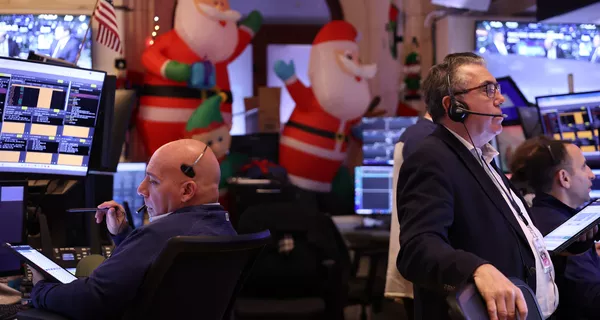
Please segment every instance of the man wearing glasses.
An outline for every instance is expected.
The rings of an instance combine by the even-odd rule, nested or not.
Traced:
[[[449,319],[448,308],[445,298],[461,286],[473,281],[486,303],[490,319],[515,319],[518,314],[523,320],[528,311],[522,293],[507,277],[515,277],[527,283],[536,293],[541,310],[547,319],[558,306],[558,291],[553,281],[554,271],[550,261],[540,258],[548,255],[542,236],[532,223],[526,203],[494,165],[493,158],[499,154],[488,142],[501,132],[503,116],[499,107],[504,101],[495,78],[488,71],[482,58],[472,53],[458,53],[447,56],[442,63],[431,68],[423,86],[428,112],[438,127],[403,164],[400,170],[397,188],[397,207],[400,224],[400,251],[397,261],[399,272],[414,285],[415,307],[415,319]]]
[[[96,219],[99,224],[106,216],[106,224],[116,246],[110,258],[98,266],[89,277],[79,279],[68,284],[58,284],[40,280],[40,275],[34,272],[34,286],[31,296],[34,306],[56,312],[74,319],[111,319],[120,318],[135,298],[147,271],[160,251],[170,238],[181,235],[192,236],[204,235],[215,236],[229,236],[237,234],[229,221],[228,213],[218,204],[220,172],[219,164],[211,149],[198,140],[176,140],[163,146],[154,153],[147,166],[146,176],[138,188],[138,193],[143,197],[152,223],[132,231],[126,221],[124,208],[113,200],[97,206]]]

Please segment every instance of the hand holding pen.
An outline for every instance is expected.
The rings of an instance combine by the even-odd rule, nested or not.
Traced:
[[[95,214],[96,222],[101,223],[105,216],[108,230],[112,235],[117,235],[122,232],[127,228],[125,208],[113,200],[102,203],[98,206]]]

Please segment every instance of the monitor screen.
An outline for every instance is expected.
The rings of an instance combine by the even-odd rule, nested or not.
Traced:
[[[542,127],[540,120],[540,116],[538,110],[535,106],[530,107],[521,107],[517,108],[521,125],[522,126],[525,138],[527,139],[538,136],[543,134]]]
[[[595,176],[595,180],[592,180],[592,185],[591,189],[590,196],[593,199],[600,199],[600,170],[596,169],[592,170],[592,171]]]
[[[395,145],[406,128],[416,123],[418,117],[376,117],[372,118],[363,118],[360,126],[362,131],[363,145],[363,165],[393,165],[393,155]]]
[[[518,146],[526,140],[523,129],[521,125],[514,125],[512,126],[504,126],[502,132],[498,135],[496,137],[497,144],[501,166],[501,169],[506,173],[510,172],[509,167],[512,159],[512,155]]]
[[[355,181],[354,185],[355,189],[355,212],[358,214],[391,214],[393,203],[393,166],[360,166],[355,168]]]
[[[0,240],[4,242],[17,243],[24,243],[25,202],[26,182],[14,182],[0,181]],[[10,252],[7,248],[0,246],[0,276],[11,274],[17,274],[20,270],[20,259]]]
[[[84,45],[76,65],[83,68],[92,69],[92,35],[91,29],[86,38],[86,30],[90,24],[90,16],[84,15],[27,14],[0,14],[0,56],[27,59],[29,51],[75,63],[80,46]],[[7,42],[2,44],[2,39]]]
[[[502,77],[497,79],[497,81],[500,85],[502,94],[505,100],[505,101],[502,105],[502,112],[508,116],[503,120],[503,125],[511,125],[518,124],[520,119],[518,113],[517,108],[522,107],[528,106],[529,104],[521,91],[514,82],[511,77]]]
[[[476,45],[476,51],[480,53],[507,55],[511,54],[552,59],[567,59],[589,61],[600,63],[600,26],[590,24],[568,23],[540,23],[530,22],[496,21],[476,21],[475,33]]]
[[[97,71],[50,65],[34,62],[14,59],[0,58],[0,172],[30,173],[75,176],[86,176],[88,169],[88,164],[105,73]]]
[[[553,137],[558,140],[566,140],[571,141],[580,147],[584,153],[588,153],[597,154],[599,150],[598,138],[600,123],[600,91],[595,92],[590,92],[560,95],[538,97],[536,98],[542,124],[543,132],[547,135]]]

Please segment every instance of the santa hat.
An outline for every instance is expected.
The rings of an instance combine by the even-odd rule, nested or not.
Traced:
[[[343,41],[358,42],[358,33],[352,24],[342,20],[335,20],[328,23],[324,26],[321,29],[318,33],[313,42],[313,47],[321,43],[335,41]]]
[[[220,109],[221,102],[226,99],[226,95],[222,93],[209,98],[197,108],[188,120],[186,127],[186,133],[189,135],[195,135],[210,132],[226,124],[222,116]]]

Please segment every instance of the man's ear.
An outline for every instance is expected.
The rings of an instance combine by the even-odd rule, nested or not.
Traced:
[[[448,110],[451,104],[451,100],[450,96],[444,96],[442,100],[442,105],[447,115],[448,111]]]
[[[185,203],[194,197],[197,190],[197,186],[195,182],[196,181],[186,181],[182,186],[181,201]]]
[[[569,189],[570,187],[570,176],[566,169],[560,169],[557,174],[560,186],[566,189]]]

